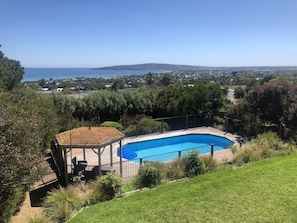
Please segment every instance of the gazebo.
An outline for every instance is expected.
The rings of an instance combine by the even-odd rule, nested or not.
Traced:
[[[56,135],[56,139],[57,145],[62,151],[62,156],[64,167],[65,181],[65,185],[69,184],[68,183],[68,173],[67,154],[73,150],[77,150],[78,149],[82,150],[84,159],[85,161],[86,154],[86,150],[93,150],[96,155],[97,153],[98,159],[98,167],[97,165],[99,175],[101,175],[101,149],[107,147],[105,146],[110,146],[110,164],[112,167],[113,160],[112,153],[113,147],[112,149],[112,144],[119,143],[120,155],[120,174],[122,177],[122,141],[125,136],[124,134],[115,128],[111,127],[80,127],[74,129],[63,132]]]

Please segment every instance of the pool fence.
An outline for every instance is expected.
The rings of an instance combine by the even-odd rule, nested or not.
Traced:
[[[129,160],[122,158],[122,162],[116,161],[111,163],[108,161],[104,163],[101,167],[101,174],[103,175],[109,172],[113,172],[117,175],[122,177],[123,181],[126,182],[131,181],[137,175],[139,170],[141,166],[147,163],[158,162],[170,162],[183,156],[190,154],[190,152],[195,151],[199,152],[201,150],[205,151],[208,150],[209,152],[200,155],[206,155],[214,157],[214,153],[216,150],[215,146],[225,146],[220,144],[220,142],[217,142],[216,145],[213,144],[205,146],[202,146],[194,148],[165,153],[159,154],[158,155],[136,158]],[[82,171],[82,175],[89,179],[95,179],[99,174],[97,165],[94,165],[86,163],[82,164],[80,171]],[[69,165],[68,170],[73,170],[73,165]]]
[[[154,121],[158,121],[160,124],[158,131],[160,133],[162,133],[168,131],[172,131],[192,128],[206,126],[211,126],[215,124],[218,124],[218,122],[214,120],[214,116],[213,116],[209,113],[206,113],[202,114],[192,114],[181,116],[176,116],[157,118],[151,119]],[[130,125],[130,129],[134,129],[134,131],[128,133],[127,136],[136,136],[144,134],[148,134],[147,133],[143,133],[140,131],[139,124],[139,120],[135,120],[137,121],[127,122],[123,122],[121,123],[124,129],[126,129]],[[227,126],[228,123],[223,124]],[[168,124],[168,128],[166,128],[167,123]]]

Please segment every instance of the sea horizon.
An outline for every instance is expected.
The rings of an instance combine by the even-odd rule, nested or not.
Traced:
[[[22,82],[38,81],[43,79],[48,80],[52,79],[53,80],[58,80],[76,78],[113,78],[121,76],[138,75],[144,75],[150,72],[157,73],[163,73],[166,71],[156,70],[101,70],[93,68],[52,68],[32,67],[25,67],[24,69],[25,73],[24,73]]]

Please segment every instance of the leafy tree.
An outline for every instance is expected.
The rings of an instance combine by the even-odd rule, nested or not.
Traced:
[[[165,74],[161,79],[160,82],[163,86],[167,86],[173,83],[173,79],[169,74]]]
[[[56,132],[56,122],[55,110],[49,99],[44,96],[31,91],[21,90],[3,93],[0,94],[0,101],[1,105],[0,110],[0,165],[2,168],[0,174],[0,211],[5,210],[3,205],[12,204],[10,210],[14,212],[23,200],[18,200],[12,203],[16,198],[24,196],[25,191],[37,180],[43,175],[45,170],[42,165],[43,156],[51,140],[53,139]],[[5,215],[2,211],[0,219],[7,219],[10,215]]]
[[[145,88],[143,87],[133,91],[124,91],[123,95],[127,103],[126,107],[125,108],[125,113],[126,111],[128,115],[134,115],[134,116],[138,114],[145,115],[151,115],[153,111],[153,106],[155,102],[156,98],[156,90],[152,88]]]
[[[231,106],[229,109],[226,114],[227,121],[227,125],[226,127],[228,131],[235,132],[239,132],[242,134],[246,135],[248,134],[252,134],[250,129],[252,120],[254,120],[254,115],[249,112],[250,107],[249,107],[248,103],[244,102],[245,103],[241,103]]]
[[[174,85],[169,85],[161,90],[158,94],[156,100],[156,102],[154,107],[154,111],[155,115],[159,117],[180,115],[179,114],[183,111],[178,110],[178,105],[181,99],[182,94],[181,93],[182,90],[178,87]]]
[[[266,84],[261,87],[259,87],[249,93],[246,98],[251,107],[253,113],[258,115],[261,120],[265,122],[271,122],[276,124],[279,123],[279,120],[287,115],[288,110],[291,105],[293,98],[290,98],[293,96],[291,90],[292,90],[290,85],[286,83],[272,83],[270,84]]]
[[[294,79],[293,74],[290,72],[284,72],[279,76],[278,80],[282,82],[285,82],[292,83]]]
[[[16,86],[20,84],[23,77],[24,72],[24,68],[22,67],[21,66],[20,62],[12,59],[7,58],[1,50],[0,52],[0,89],[11,90]]]
[[[125,80],[123,79],[116,79],[112,85],[111,89],[115,91],[117,91],[124,88],[125,86]]]
[[[207,83],[199,82],[193,87],[187,87],[181,86],[169,85],[161,90],[158,95],[156,100],[155,111],[158,116],[169,116],[189,114],[189,113],[196,114],[203,114],[205,113],[218,114],[220,110],[224,104],[227,92],[223,89],[222,89],[220,85],[212,83]]]
[[[281,137],[289,137],[296,134],[297,128],[296,122],[297,118],[296,116],[297,108],[297,98],[296,96],[297,90],[296,86],[285,82],[271,82],[273,83],[268,83],[249,91],[244,101],[239,104],[234,106],[228,111],[227,116],[230,121],[231,127],[238,130],[241,129],[244,134],[251,136],[267,130],[267,125],[271,131],[271,127],[276,127],[273,131],[278,131]]]
[[[59,120],[58,122],[59,132],[68,130],[76,127],[80,124],[78,120],[82,121],[84,113],[84,109],[85,109],[83,101],[81,99],[77,99],[68,95],[57,93],[59,94],[53,94],[52,98],[52,102],[56,108],[55,110],[57,114]]]
[[[260,79],[260,84],[263,85],[265,83],[267,83],[276,78],[276,75],[274,74],[268,74],[270,75],[265,75],[264,77]]]
[[[148,85],[152,85],[154,82],[153,74],[154,73],[150,72],[146,75],[146,79],[145,77],[147,84]]]
[[[244,98],[245,94],[245,90],[241,87],[236,87],[234,91],[234,98],[238,99],[243,98]]]
[[[246,93],[247,92],[251,90],[252,90],[258,86],[259,86],[259,81],[258,81],[254,78],[252,79],[247,80],[245,91],[246,89]]]
[[[39,82],[39,86],[44,87],[46,86],[46,81],[43,77]]]
[[[97,123],[103,122],[106,121],[118,121],[123,113],[126,105],[126,101],[122,93],[109,91],[105,90],[105,91],[96,92],[91,94],[87,97],[83,99],[85,104],[85,108],[84,113],[85,120],[92,120]]]
[[[207,83],[207,84],[203,86],[206,88],[206,111],[204,112],[210,113],[215,115],[218,114],[221,109],[224,105],[226,99],[227,93],[228,92],[224,89],[223,89],[221,85],[213,83]]]

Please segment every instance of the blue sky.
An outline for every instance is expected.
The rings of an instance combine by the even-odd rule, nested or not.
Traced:
[[[204,66],[297,66],[297,0],[291,0],[86,0],[52,0],[48,1],[34,0],[1,0],[0,9],[0,50],[9,58],[19,60],[24,67],[97,67],[128,64],[151,63],[159,63],[182,64]]]

